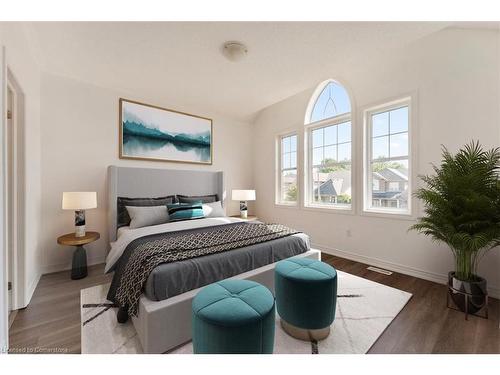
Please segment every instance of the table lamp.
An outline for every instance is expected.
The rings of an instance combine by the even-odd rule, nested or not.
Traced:
[[[69,210],[75,210],[75,237],[85,237],[85,210],[95,208],[97,207],[97,196],[96,192],[63,192],[62,205],[62,209]]]
[[[246,219],[248,215],[247,216],[248,209],[247,205],[247,201],[252,201],[256,200],[256,195],[255,190],[232,190],[232,200],[235,200],[240,201],[240,216],[242,219]]]

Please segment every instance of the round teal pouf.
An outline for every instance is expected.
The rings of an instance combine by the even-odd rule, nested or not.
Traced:
[[[193,349],[195,354],[272,354],[274,346],[275,322],[275,304],[273,295],[267,288],[258,283],[247,280],[223,280],[203,288],[195,297],[192,304],[192,327]]]
[[[277,263],[275,270],[275,288],[277,309],[284,330],[293,337],[304,340],[320,340],[326,338],[330,332],[330,327],[335,317],[337,293],[337,274],[335,269],[329,265],[320,261],[304,258],[290,258]]]

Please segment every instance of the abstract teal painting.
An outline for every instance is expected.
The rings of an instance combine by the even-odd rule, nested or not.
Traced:
[[[210,119],[124,99],[120,99],[119,103],[120,151],[120,158],[195,163],[212,164],[212,120]]]

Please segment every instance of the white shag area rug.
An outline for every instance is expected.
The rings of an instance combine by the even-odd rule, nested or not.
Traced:
[[[335,320],[331,327],[331,333],[326,339],[318,342],[306,342],[295,339],[287,335],[281,327],[278,315],[276,323],[274,354],[362,354],[366,353],[410,299],[412,295],[406,292],[361,278],[338,270],[338,293],[336,315]],[[105,298],[110,284],[106,284],[81,290],[81,342],[82,354],[99,353],[122,353],[126,354],[144,353],[131,320],[125,324],[119,324],[116,319],[116,308]],[[190,342],[169,353],[175,354],[192,354],[193,350]]]

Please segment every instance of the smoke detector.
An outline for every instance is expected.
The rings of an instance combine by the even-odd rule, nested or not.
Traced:
[[[222,50],[223,55],[229,60],[233,62],[236,62],[241,60],[247,56],[248,52],[248,50],[246,46],[242,43],[234,41],[229,41],[225,43],[224,44]]]

